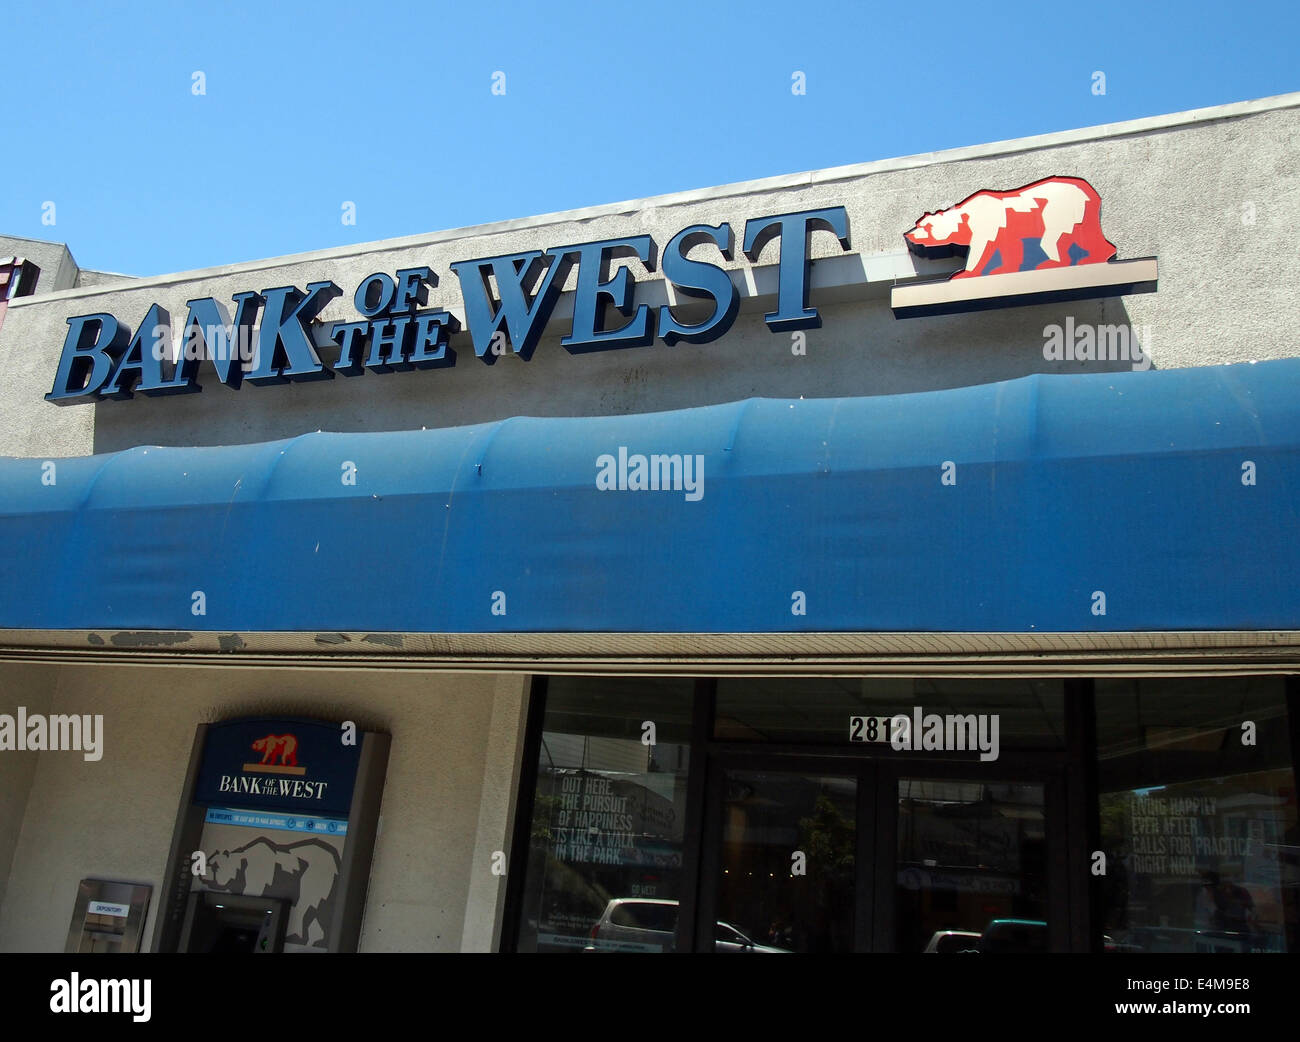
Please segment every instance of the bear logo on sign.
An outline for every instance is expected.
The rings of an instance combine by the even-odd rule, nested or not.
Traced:
[[[924,214],[904,236],[910,250],[918,256],[932,257],[967,256],[966,267],[950,276],[954,279],[1106,262],[1116,256],[1117,249],[1101,232],[1099,193],[1086,181],[1078,177],[1054,176],[1009,191],[981,190],[949,208]]]
[[[341,862],[338,850],[322,839],[315,838],[284,845],[277,844],[265,837],[260,837],[238,848],[214,850],[206,855],[211,877],[205,881],[205,888],[247,896],[287,898],[290,905],[285,938],[286,943],[325,948]]]
[[[297,765],[296,751],[298,744],[296,736],[289,734],[279,736],[269,735],[253,742],[251,747],[254,751],[264,753],[260,764],[273,764],[278,760],[281,765]]]

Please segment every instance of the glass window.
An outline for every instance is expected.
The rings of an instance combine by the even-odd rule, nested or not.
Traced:
[[[1297,817],[1283,681],[1282,677],[1099,680],[1096,687],[1101,837],[1108,864],[1102,895],[1107,951],[1283,952],[1297,950],[1297,841]]]
[[[796,952],[843,952],[852,950],[854,929],[857,783],[853,777],[767,771],[727,770],[724,777],[722,872],[719,882],[715,951]],[[738,947],[731,934],[738,932],[753,940]]]
[[[1048,941],[1044,792],[1042,785],[930,779],[900,779],[898,783],[898,855],[895,909],[898,951],[907,952],[1046,952]]]
[[[525,881],[524,909],[518,939],[519,951],[673,951],[681,878],[693,684],[690,680],[615,679],[552,677],[548,683]]]
[[[1050,679],[839,678],[809,677],[747,678],[729,677],[718,680],[714,732],[718,740],[833,745],[849,744],[851,717],[889,717],[912,714],[917,706],[926,714],[995,714],[999,720],[1000,746],[1027,749],[1059,749],[1064,747],[1064,682]]]

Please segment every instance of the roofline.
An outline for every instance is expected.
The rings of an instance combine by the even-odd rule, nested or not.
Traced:
[[[6,233],[0,233],[0,239],[11,239],[35,243],[48,246],[60,246],[65,249],[69,249],[68,244],[60,240],[45,240],[19,235],[13,235]]]
[[[139,278],[128,273],[89,268],[83,268],[79,266],[77,271],[81,274],[103,275],[133,280],[137,280]]]
[[[277,268],[295,264],[331,260],[423,246],[465,238],[511,232],[630,213],[654,207],[674,206],[770,191],[843,181],[869,175],[994,157],[1251,116],[1271,111],[1300,107],[1300,91],[1275,96],[1014,139],[765,178],[452,229],[186,271],[134,278],[129,286],[78,287],[11,300],[10,308],[48,301],[153,287]]]

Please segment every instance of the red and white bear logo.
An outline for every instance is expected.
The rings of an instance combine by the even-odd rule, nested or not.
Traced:
[[[966,268],[951,275],[953,279],[1106,262],[1114,257],[1118,249],[1103,236],[1100,220],[1100,196],[1086,180],[1056,175],[1010,191],[978,191],[952,207],[923,215],[904,236],[912,253],[933,258],[967,254]]]
[[[270,764],[275,765],[277,757],[280,765],[297,766],[296,752],[298,745],[296,736],[289,734],[279,736],[269,735],[252,742],[251,747],[254,751],[264,753],[260,765]]]

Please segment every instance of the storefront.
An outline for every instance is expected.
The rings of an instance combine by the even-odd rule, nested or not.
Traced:
[[[65,247],[15,241],[0,339],[0,529],[9,547],[0,574],[0,950],[122,951],[1295,951],[1300,944],[1300,856],[1294,767],[1300,738],[1300,376],[1293,178],[1300,94],[1146,120],[145,280],[78,270]]]
[[[1296,819],[1287,678],[1273,676],[1160,679],[724,678],[705,680],[551,678],[538,692],[534,784],[516,844],[529,850],[528,868],[512,896],[517,950],[921,951],[1294,951],[1296,940]],[[988,741],[961,752],[896,750],[884,741],[850,741],[846,720],[879,719],[915,705],[978,738],[978,719],[999,719],[1000,756],[991,761]],[[1258,745],[1242,746],[1236,730],[1244,718],[1258,724]],[[656,746],[640,740],[647,713],[659,724]]]

